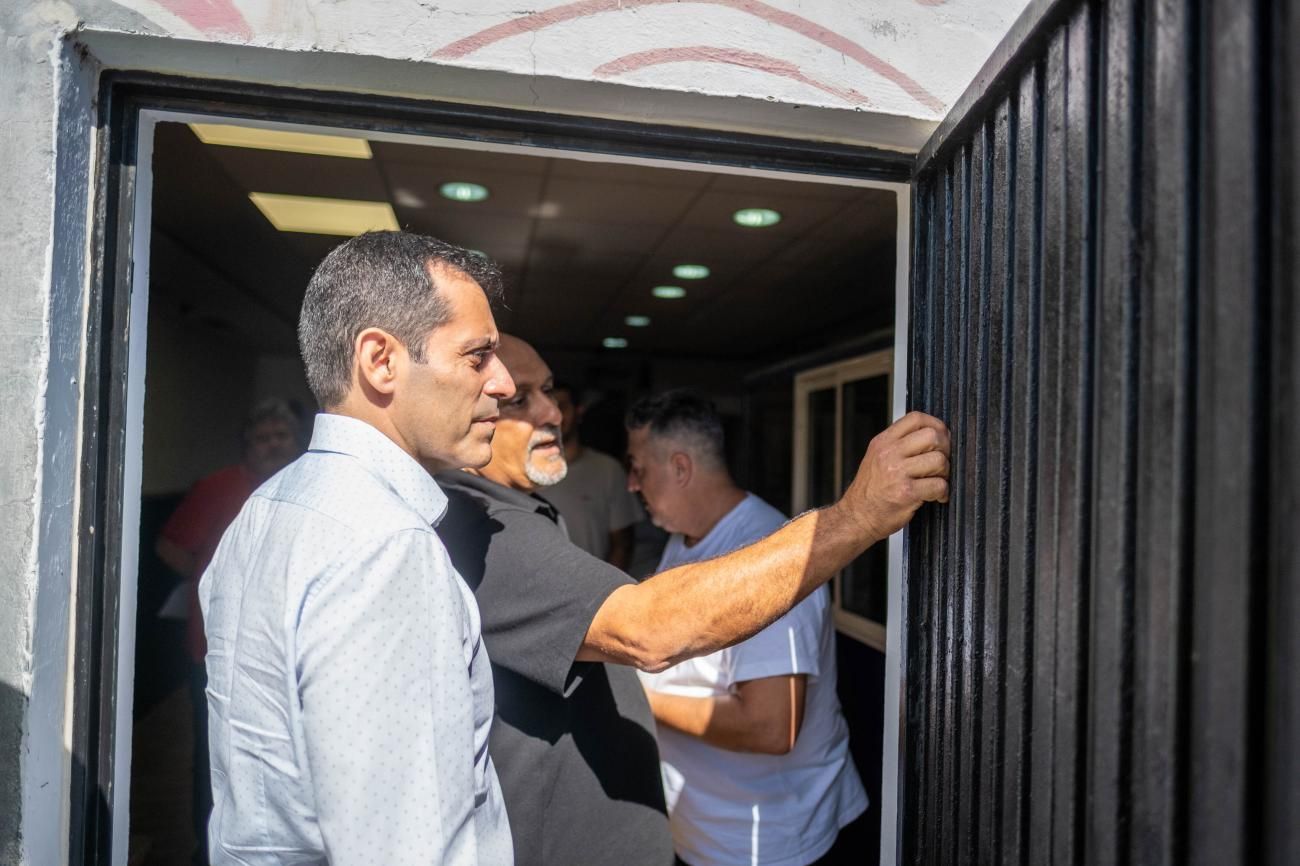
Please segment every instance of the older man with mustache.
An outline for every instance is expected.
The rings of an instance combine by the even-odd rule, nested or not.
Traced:
[[[438,531],[456,568],[475,593],[494,679],[497,711],[489,747],[498,772],[520,866],[669,866],[674,860],[649,705],[633,668],[658,672],[682,660],[710,653],[756,634],[864,551],[906,524],[923,502],[947,499],[949,435],[942,422],[917,412],[908,415],[873,440],[850,488],[837,504],[796,518],[766,538],[725,556],[665,571],[640,584],[569,542],[557,511],[535,491],[564,476],[565,465],[550,369],[530,345],[503,333],[497,354],[516,385],[515,395],[501,399],[491,462],[481,468],[438,475],[438,483],[448,494],[449,510]]]

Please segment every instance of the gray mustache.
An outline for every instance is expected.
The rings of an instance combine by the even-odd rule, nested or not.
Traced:
[[[562,447],[562,437],[559,426],[554,425],[548,425],[537,429],[532,435],[528,447],[531,451],[545,443],[549,443],[552,439],[558,445]]]

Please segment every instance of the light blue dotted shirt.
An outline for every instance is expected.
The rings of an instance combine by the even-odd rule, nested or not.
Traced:
[[[212,864],[331,864],[509,866],[514,857],[505,809],[487,745],[493,710],[493,686],[475,598],[454,569],[433,527],[446,511],[447,498],[422,466],[376,429],[354,418],[319,414],[309,451],[258,489],[228,529],[199,587],[207,637],[208,697],[214,807],[208,831]]]

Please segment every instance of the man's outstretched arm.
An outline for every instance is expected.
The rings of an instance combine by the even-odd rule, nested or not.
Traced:
[[[947,501],[950,442],[947,428],[940,420],[916,411],[902,418],[872,440],[852,484],[836,504],[805,513],[766,538],[723,557],[673,568],[644,582],[617,588],[597,611],[576,659],[626,664],[657,672],[688,658],[710,653],[752,636],[807,596],[869,547],[904,527],[924,501]]]

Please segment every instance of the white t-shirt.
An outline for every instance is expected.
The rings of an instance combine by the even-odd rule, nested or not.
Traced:
[[[569,462],[565,480],[538,491],[562,514],[570,540],[585,551],[602,560],[608,557],[610,545],[609,533],[632,526],[642,518],[642,510],[634,495],[627,490],[626,471],[618,461],[606,454],[585,447],[577,459]]]
[[[728,649],[684,662],[658,674],[640,674],[649,689],[699,698],[730,694],[738,683],[771,676],[807,674],[804,721],[793,749],[784,756],[728,751],[660,725],[658,731],[663,777],[675,849],[691,866],[805,866],[828,852],[841,828],[864,811],[869,801],[849,754],[847,729],[836,693],[836,660],[827,589],[819,589],[759,634]],[[674,533],[665,548],[659,570],[723,555],[767,536],[786,522],[783,514],[750,493],[693,547],[686,547],[682,536]]]

